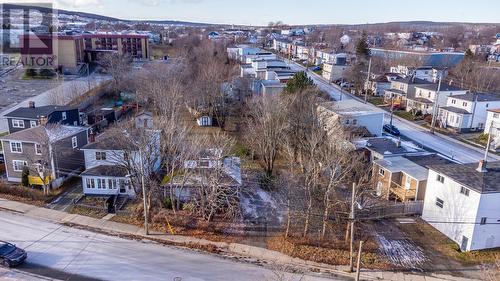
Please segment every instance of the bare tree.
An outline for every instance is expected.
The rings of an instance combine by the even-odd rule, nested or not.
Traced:
[[[281,141],[283,140],[283,134],[286,128],[286,112],[283,104],[277,96],[265,96],[255,100],[249,104],[250,118],[247,122],[246,138],[250,146],[257,154],[263,162],[265,172],[268,177],[272,176]]]
[[[234,145],[234,140],[220,131],[208,137],[205,149],[202,153],[209,153],[210,161],[212,161],[212,167],[205,169],[199,169],[196,176],[200,178],[199,182],[198,195],[195,199],[195,210],[205,221],[212,221],[215,215],[221,214],[226,218],[233,218],[238,214],[239,208],[239,200],[240,188],[239,184],[235,184],[227,183],[227,172],[225,169],[225,160],[230,154]]]
[[[131,71],[131,57],[126,55],[122,55],[115,53],[110,53],[102,56],[100,60],[102,65],[106,70],[112,77],[112,86],[114,90],[120,90],[125,87],[126,83],[131,81],[127,79]]]

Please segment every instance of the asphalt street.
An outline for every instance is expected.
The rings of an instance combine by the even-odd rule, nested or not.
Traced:
[[[42,220],[35,219],[18,214],[4,211],[0,211],[0,239],[14,243],[18,246],[27,250],[28,254],[27,262],[15,270],[63,280],[173,280],[178,281],[193,280],[236,280],[240,281],[275,280],[332,280],[318,276],[303,276],[299,274],[283,273],[282,267],[263,267],[251,263],[238,261],[228,258],[223,258],[217,255],[194,251],[187,249],[161,245],[150,241],[135,241],[69,227]],[[285,279],[281,278],[282,273],[286,275]]]

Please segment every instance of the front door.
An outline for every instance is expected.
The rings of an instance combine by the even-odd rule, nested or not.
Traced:
[[[465,236],[463,236],[462,239],[461,247],[460,248],[462,252],[463,250],[463,252],[467,250],[468,242],[468,238]]]

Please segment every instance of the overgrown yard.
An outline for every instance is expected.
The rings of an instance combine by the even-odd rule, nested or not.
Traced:
[[[416,223],[402,223],[396,224],[398,228],[402,230],[413,241],[424,250],[430,260],[425,265],[424,269],[430,271],[439,271],[446,272],[452,275],[459,276],[463,276],[469,278],[482,278],[482,274],[480,266],[493,263],[500,255],[500,249],[485,250],[481,251],[460,252],[458,245],[449,239],[430,225],[417,218]]]
[[[4,183],[0,183],[0,197],[3,198],[14,201],[17,201],[42,207],[51,202],[55,198],[67,190],[65,188],[55,189],[51,190],[48,195],[44,195],[42,190],[37,189],[23,186]]]
[[[334,265],[349,265],[349,245],[343,241],[331,241],[319,243],[315,241],[311,241],[301,238],[286,238],[282,236],[268,238],[268,247],[269,249],[281,252],[290,256],[312,261]],[[390,269],[391,267],[386,257],[378,251],[378,244],[372,239],[368,239],[364,244],[362,258],[363,267],[374,269]]]

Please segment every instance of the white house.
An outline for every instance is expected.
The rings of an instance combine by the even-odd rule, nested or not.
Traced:
[[[330,82],[335,81],[341,79],[344,75],[344,74],[347,69],[347,65],[343,64],[344,65],[340,65],[329,63],[324,63],[323,65],[322,76]]]
[[[117,141],[117,137],[110,133],[104,133],[96,139],[96,141],[88,144],[83,147],[85,162],[85,171],[81,173],[83,191],[85,195],[97,195],[101,196],[120,195],[124,195],[134,197],[135,193],[131,177],[136,176],[135,171],[140,171],[140,166],[142,162],[145,173],[152,173],[159,170],[161,164],[160,147],[160,131],[149,129],[146,131],[150,138],[148,145],[144,146],[136,144],[136,136],[141,133],[146,134],[145,130],[138,132],[128,134],[125,141]],[[142,150],[138,149],[142,146]]]
[[[476,163],[466,164],[454,164],[430,166],[427,182],[422,218],[434,227],[459,245],[462,251],[469,251],[500,247],[500,204],[500,162],[494,162],[488,163],[480,162],[479,167]]]
[[[491,108],[500,108],[500,96],[494,94],[478,93],[469,93],[461,95],[455,95],[447,98],[446,106],[439,108],[438,119],[441,127],[460,132],[484,130],[487,117],[487,110]]]
[[[412,97],[408,94],[407,99],[406,111],[419,111],[423,114],[433,114],[434,110],[434,104],[437,103],[438,107],[446,106],[447,101],[448,97],[456,95],[462,95],[467,93],[467,90],[447,84],[443,84],[442,83],[438,93],[437,89],[439,84],[433,83],[435,84],[420,85],[416,85],[415,88],[414,96]]]
[[[322,124],[327,131],[332,131],[337,125],[339,123],[348,128],[357,128],[362,127],[366,128],[369,133],[375,136],[382,136],[382,131],[384,119],[384,112],[375,111],[372,107],[362,104],[361,105],[358,101],[351,99],[333,102],[326,102],[319,104],[317,109],[319,118],[321,120]]]
[[[487,134],[491,134],[491,148],[495,150],[496,150],[500,149],[500,108],[495,108],[497,109],[488,109],[487,114],[487,119],[485,125],[484,133]]]

